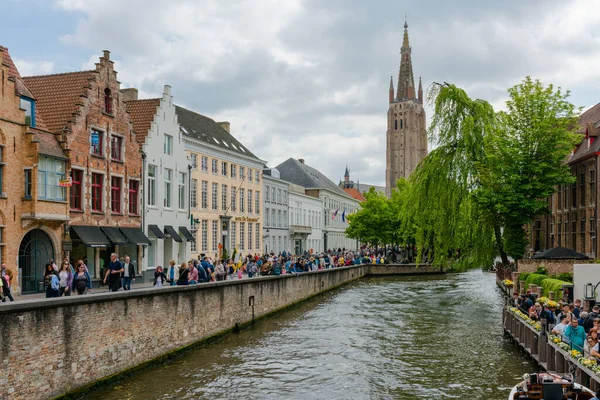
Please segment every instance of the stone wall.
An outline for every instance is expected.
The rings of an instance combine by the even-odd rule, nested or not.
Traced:
[[[151,288],[132,291],[15,302],[0,306],[0,333],[2,340],[0,359],[5,372],[0,378],[0,399],[46,399],[85,387],[98,381],[145,363],[212,336],[224,333],[236,327],[368,274],[371,266],[374,274],[405,273],[429,274],[438,272],[427,267],[364,265],[317,271],[296,275],[287,275],[156,289]]]
[[[548,269],[548,275],[555,275],[567,272],[573,273],[573,265],[577,263],[578,264],[592,263],[594,260],[553,260],[531,259],[522,259],[517,261],[518,272],[521,273],[525,272],[532,273],[536,271],[538,267],[542,266]]]

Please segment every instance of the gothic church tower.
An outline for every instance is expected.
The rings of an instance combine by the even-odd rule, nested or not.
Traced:
[[[397,180],[402,177],[408,178],[415,169],[417,165],[427,154],[426,118],[423,103],[423,95],[421,79],[419,78],[418,90],[415,94],[415,89],[408,33],[408,25],[405,21],[403,43],[401,49],[401,60],[396,94],[394,96],[393,78],[390,79],[388,120],[386,138],[386,193],[390,197],[392,189],[396,187]]]

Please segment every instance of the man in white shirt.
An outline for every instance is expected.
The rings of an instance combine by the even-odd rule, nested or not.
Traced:
[[[123,268],[123,274],[122,283],[124,290],[131,290],[131,284],[132,280],[135,280],[135,268],[132,262],[131,261],[129,256],[126,256]]]
[[[551,332],[552,333],[560,337],[562,341],[568,342],[568,341],[564,336],[565,331],[566,327],[570,324],[570,315],[561,314],[559,318],[560,322],[559,324],[555,325]]]

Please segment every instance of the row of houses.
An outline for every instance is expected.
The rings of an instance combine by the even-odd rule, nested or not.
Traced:
[[[537,216],[529,228],[529,239],[530,253],[540,252],[555,247],[564,247],[587,255],[593,259],[597,259],[599,240],[596,234],[599,230],[597,213],[598,191],[597,183],[600,171],[600,103],[582,113],[579,119],[578,130],[574,133],[582,139],[572,153],[567,162],[575,179],[573,184],[557,187],[555,194],[547,199],[550,214]]]
[[[356,248],[358,243],[345,237],[346,216],[359,208],[359,201],[302,160],[289,159],[275,168],[267,168],[266,163],[236,139],[228,122],[219,122],[176,104],[170,86],[166,85],[160,98],[140,99],[136,88],[122,89],[109,51],[105,51],[92,70],[31,77],[21,76],[7,49],[0,46],[0,259],[18,272],[17,292],[28,293],[41,291],[44,266],[51,259],[85,260],[94,278],[98,279],[112,252],[131,257],[144,279],[150,279],[156,266],[206,256],[216,257],[228,252],[249,253],[322,251],[329,248]]]

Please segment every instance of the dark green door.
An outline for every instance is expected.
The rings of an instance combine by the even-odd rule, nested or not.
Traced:
[[[54,250],[50,238],[46,233],[39,229],[35,229],[28,232],[22,240],[19,251],[19,267],[22,274],[22,293],[34,293],[44,291],[43,283],[44,269],[49,260],[54,258]]]

